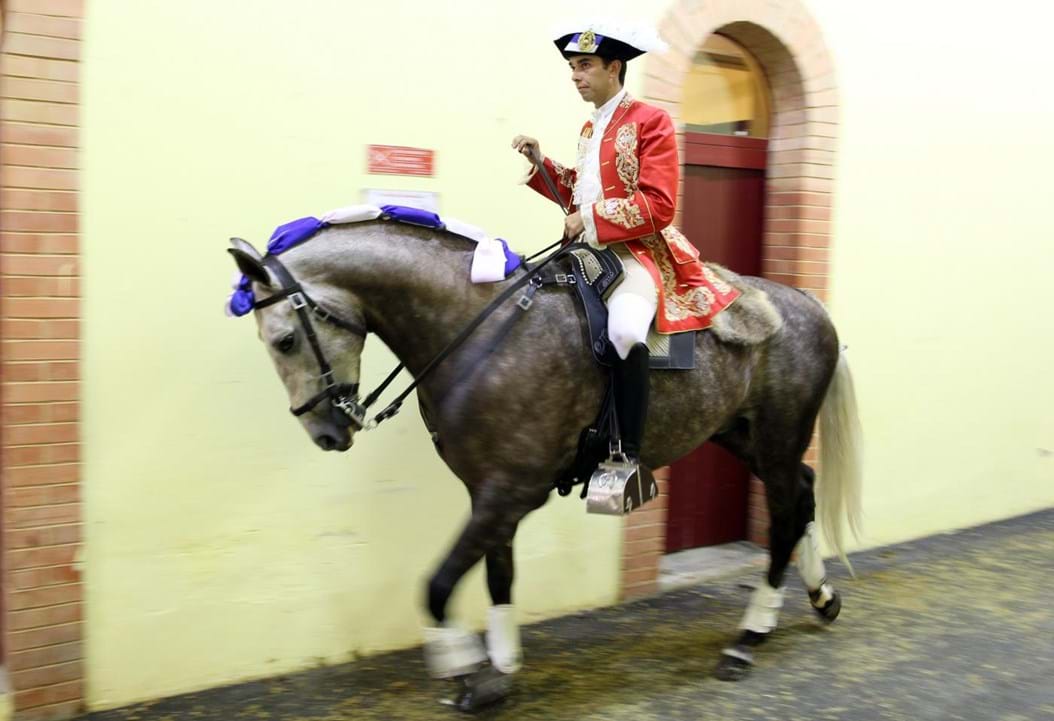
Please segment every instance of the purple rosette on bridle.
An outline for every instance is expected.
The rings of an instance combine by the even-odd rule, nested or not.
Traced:
[[[295,220],[277,227],[270,238],[267,247],[268,254],[277,255],[311,238],[329,224],[310,216]],[[234,284],[234,291],[228,298],[225,309],[229,316],[242,317],[252,311],[255,304],[255,298],[250,280],[245,275],[240,275]]]
[[[251,281],[244,275],[239,275],[234,284],[233,283],[234,291],[228,298],[225,309],[228,315],[238,317],[246,315],[253,309],[255,302],[255,298],[251,286]]]

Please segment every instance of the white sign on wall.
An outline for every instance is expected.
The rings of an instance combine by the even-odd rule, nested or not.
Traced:
[[[365,203],[372,206],[399,205],[414,207],[439,214],[438,193],[429,191],[389,190],[377,189],[365,189]]]

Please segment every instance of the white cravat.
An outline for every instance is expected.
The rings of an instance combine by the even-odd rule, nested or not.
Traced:
[[[597,246],[597,236],[592,210],[592,204],[603,199],[603,192],[600,171],[600,154],[603,135],[613,116],[615,111],[626,95],[626,90],[622,89],[614,96],[594,111],[592,135],[588,142],[582,164],[578,170],[573,201],[580,209],[585,228],[583,239],[589,244]]]

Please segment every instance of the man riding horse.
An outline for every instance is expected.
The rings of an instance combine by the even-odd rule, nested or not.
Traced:
[[[538,292],[530,304],[502,304],[529,282],[536,291],[537,268],[512,267],[509,279],[462,292],[479,242],[415,208],[355,206],[279,226],[263,255],[246,240],[232,239],[231,252],[242,274],[228,307],[236,315],[254,314],[261,339],[288,393],[290,409],[320,449],[346,452],[355,436],[395,414],[409,389],[369,421],[365,411],[397,374],[359,401],[361,360],[367,334],[381,339],[414,377],[420,409],[440,456],[469,493],[471,514],[426,585],[424,601],[430,617],[423,638],[430,672],[455,681],[457,707],[473,711],[507,696],[523,661],[512,593],[515,570],[512,544],[522,520],[546,503],[560,474],[575,460],[580,434],[607,393],[606,375],[594,359],[584,316],[569,292]],[[697,252],[672,225],[679,170],[674,128],[666,112],[629,98],[622,89],[626,61],[662,44],[655,37],[594,24],[556,40],[583,98],[598,109],[581,134],[575,170],[543,160],[567,216],[564,235],[613,250],[626,266],[627,278],[610,294],[608,335],[619,356],[617,399],[626,455],[653,466],[667,465],[710,439],[741,459],[763,482],[770,519],[769,568],[751,596],[735,641],[723,651],[714,674],[725,680],[741,680],[752,668],[755,650],[776,630],[791,554],[797,547],[799,570],[813,610],[827,623],[840,614],[841,598],[826,576],[814,521],[820,522],[833,550],[845,560],[844,523],[858,530],[862,487],[859,424],[849,367],[830,316],[815,298],[770,280],[715,273],[699,262]],[[483,644],[449,615],[449,600],[467,573],[483,561],[492,605]],[[693,339],[695,368],[649,375],[646,336],[653,319],[660,334],[714,327]],[[822,481],[803,460],[819,417]],[[656,409],[645,446],[641,443],[650,387]],[[536,140],[520,136],[512,145],[538,158]],[[480,325],[497,305],[503,329]],[[541,191],[538,172],[528,182]]]
[[[527,185],[570,210],[564,225],[564,238],[613,249],[624,265],[624,279],[606,299],[609,314],[607,334],[619,357],[615,367],[615,403],[624,455],[634,464],[640,463],[640,449],[648,407],[649,351],[646,341],[653,319],[660,334],[709,328],[713,316],[733,302],[739,293],[721,280],[699,260],[699,252],[673,225],[679,181],[680,163],[674,126],[667,112],[630,97],[624,88],[627,62],[649,51],[665,49],[665,44],[653,33],[594,23],[554,41],[570,65],[572,80],[582,98],[597,108],[581,130],[574,170],[541,155],[538,140],[519,134],[511,146],[528,157],[541,158],[544,168],[554,180],[560,198],[552,198],[536,166],[527,178]]]

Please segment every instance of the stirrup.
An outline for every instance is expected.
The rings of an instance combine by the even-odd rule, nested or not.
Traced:
[[[610,515],[625,515],[658,496],[657,484],[651,471],[648,467],[629,458],[622,451],[621,442],[612,445],[608,460],[600,464],[589,480],[587,499],[587,513]]]

